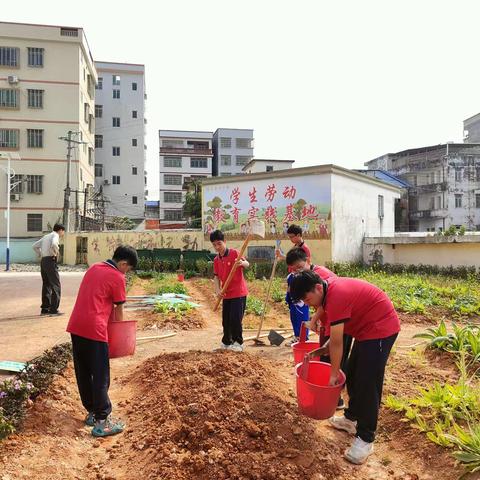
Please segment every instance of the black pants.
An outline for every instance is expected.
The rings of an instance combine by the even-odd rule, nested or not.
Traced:
[[[386,338],[362,341],[355,340],[349,359],[346,373],[347,377],[347,389],[349,396],[349,405],[345,412],[345,417],[353,421],[357,421],[357,436],[366,442],[373,442],[375,438],[375,432],[377,427],[378,415],[381,402],[385,368],[390,352],[398,333]]]
[[[72,334],[71,337],[72,341],[74,366],[77,383],[82,403],[87,412],[93,413],[96,420],[103,420],[111,413],[112,407],[108,394],[110,382],[110,373],[108,343],[89,339]]]
[[[345,373],[347,368],[347,364],[352,344],[353,339],[350,335],[344,334],[343,337],[343,352],[340,369]],[[320,356],[320,361],[330,363],[330,355]],[[325,335],[325,342],[331,337]]]
[[[226,345],[230,345],[236,342],[242,345],[243,343],[242,328],[242,322],[246,306],[246,297],[247,296],[229,299],[224,299],[222,306],[222,318],[223,334],[222,343]]]
[[[61,286],[57,263],[55,257],[42,257],[41,262],[41,275],[43,284],[42,287],[42,303],[41,308],[42,312],[56,313],[59,307],[61,295]]]

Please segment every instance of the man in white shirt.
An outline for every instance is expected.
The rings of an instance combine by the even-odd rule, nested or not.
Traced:
[[[41,274],[43,283],[42,290],[42,296],[41,315],[58,315],[62,314],[58,311],[61,295],[61,286],[57,263],[59,252],[59,238],[64,236],[65,228],[59,224],[55,224],[52,232],[46,235],[33,244],[33,249],[41,259]]]

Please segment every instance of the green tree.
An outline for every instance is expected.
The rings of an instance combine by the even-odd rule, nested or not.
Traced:
[[[194,181],[194,185],[190,186],[189,190],[186,194],[184,206],[183,211],[184,218],[189,219],[187,226],[191,228],[201,228],[201,187]]]

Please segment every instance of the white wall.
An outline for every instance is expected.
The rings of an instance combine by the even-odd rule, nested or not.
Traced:
[[[364,237],[389,236],[394,234],[394,199],[401,197],[397,189],[393,190],[387,186],[383,187],[380,183],[364,181],[362,179],[335,173],[331,177],[332,221],[332,257],[334,261],[361,261],[363,256],[362,251],[362,244]],[[384,217],[382,221],[378,215],[378,195],[384,195]]]
[[[241,174],[245,173],[242,170],[245,165],[236,165],[236,156],[247,156],[253,158],[254,153],[253,144],[253,130],[243,129],[232,129],[218,128],[214,135],[218,159],[218,173],[220,177],[224,173],[229,173],[232,175]],[[236,138],[246,138],[251,140],[251,148],[236,148]],[[231,148],[221,148],[221,137],[227,137],[232,139]],[[221,166],[221,155],[231,155],[231,166]]]

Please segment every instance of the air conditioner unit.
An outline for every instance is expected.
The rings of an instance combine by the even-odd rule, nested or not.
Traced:
[[[11,194],[10,196],[10,200],[13,201],[20,201],[20,194]]]
[[[105,185],[109,185],[110,183],[108,179],[105,179],[103,183]]]
[[[18,77],[15,75],[9,75],[7,80],[8,80],[9,85],[10,84],[17,84],[18,82]]]

